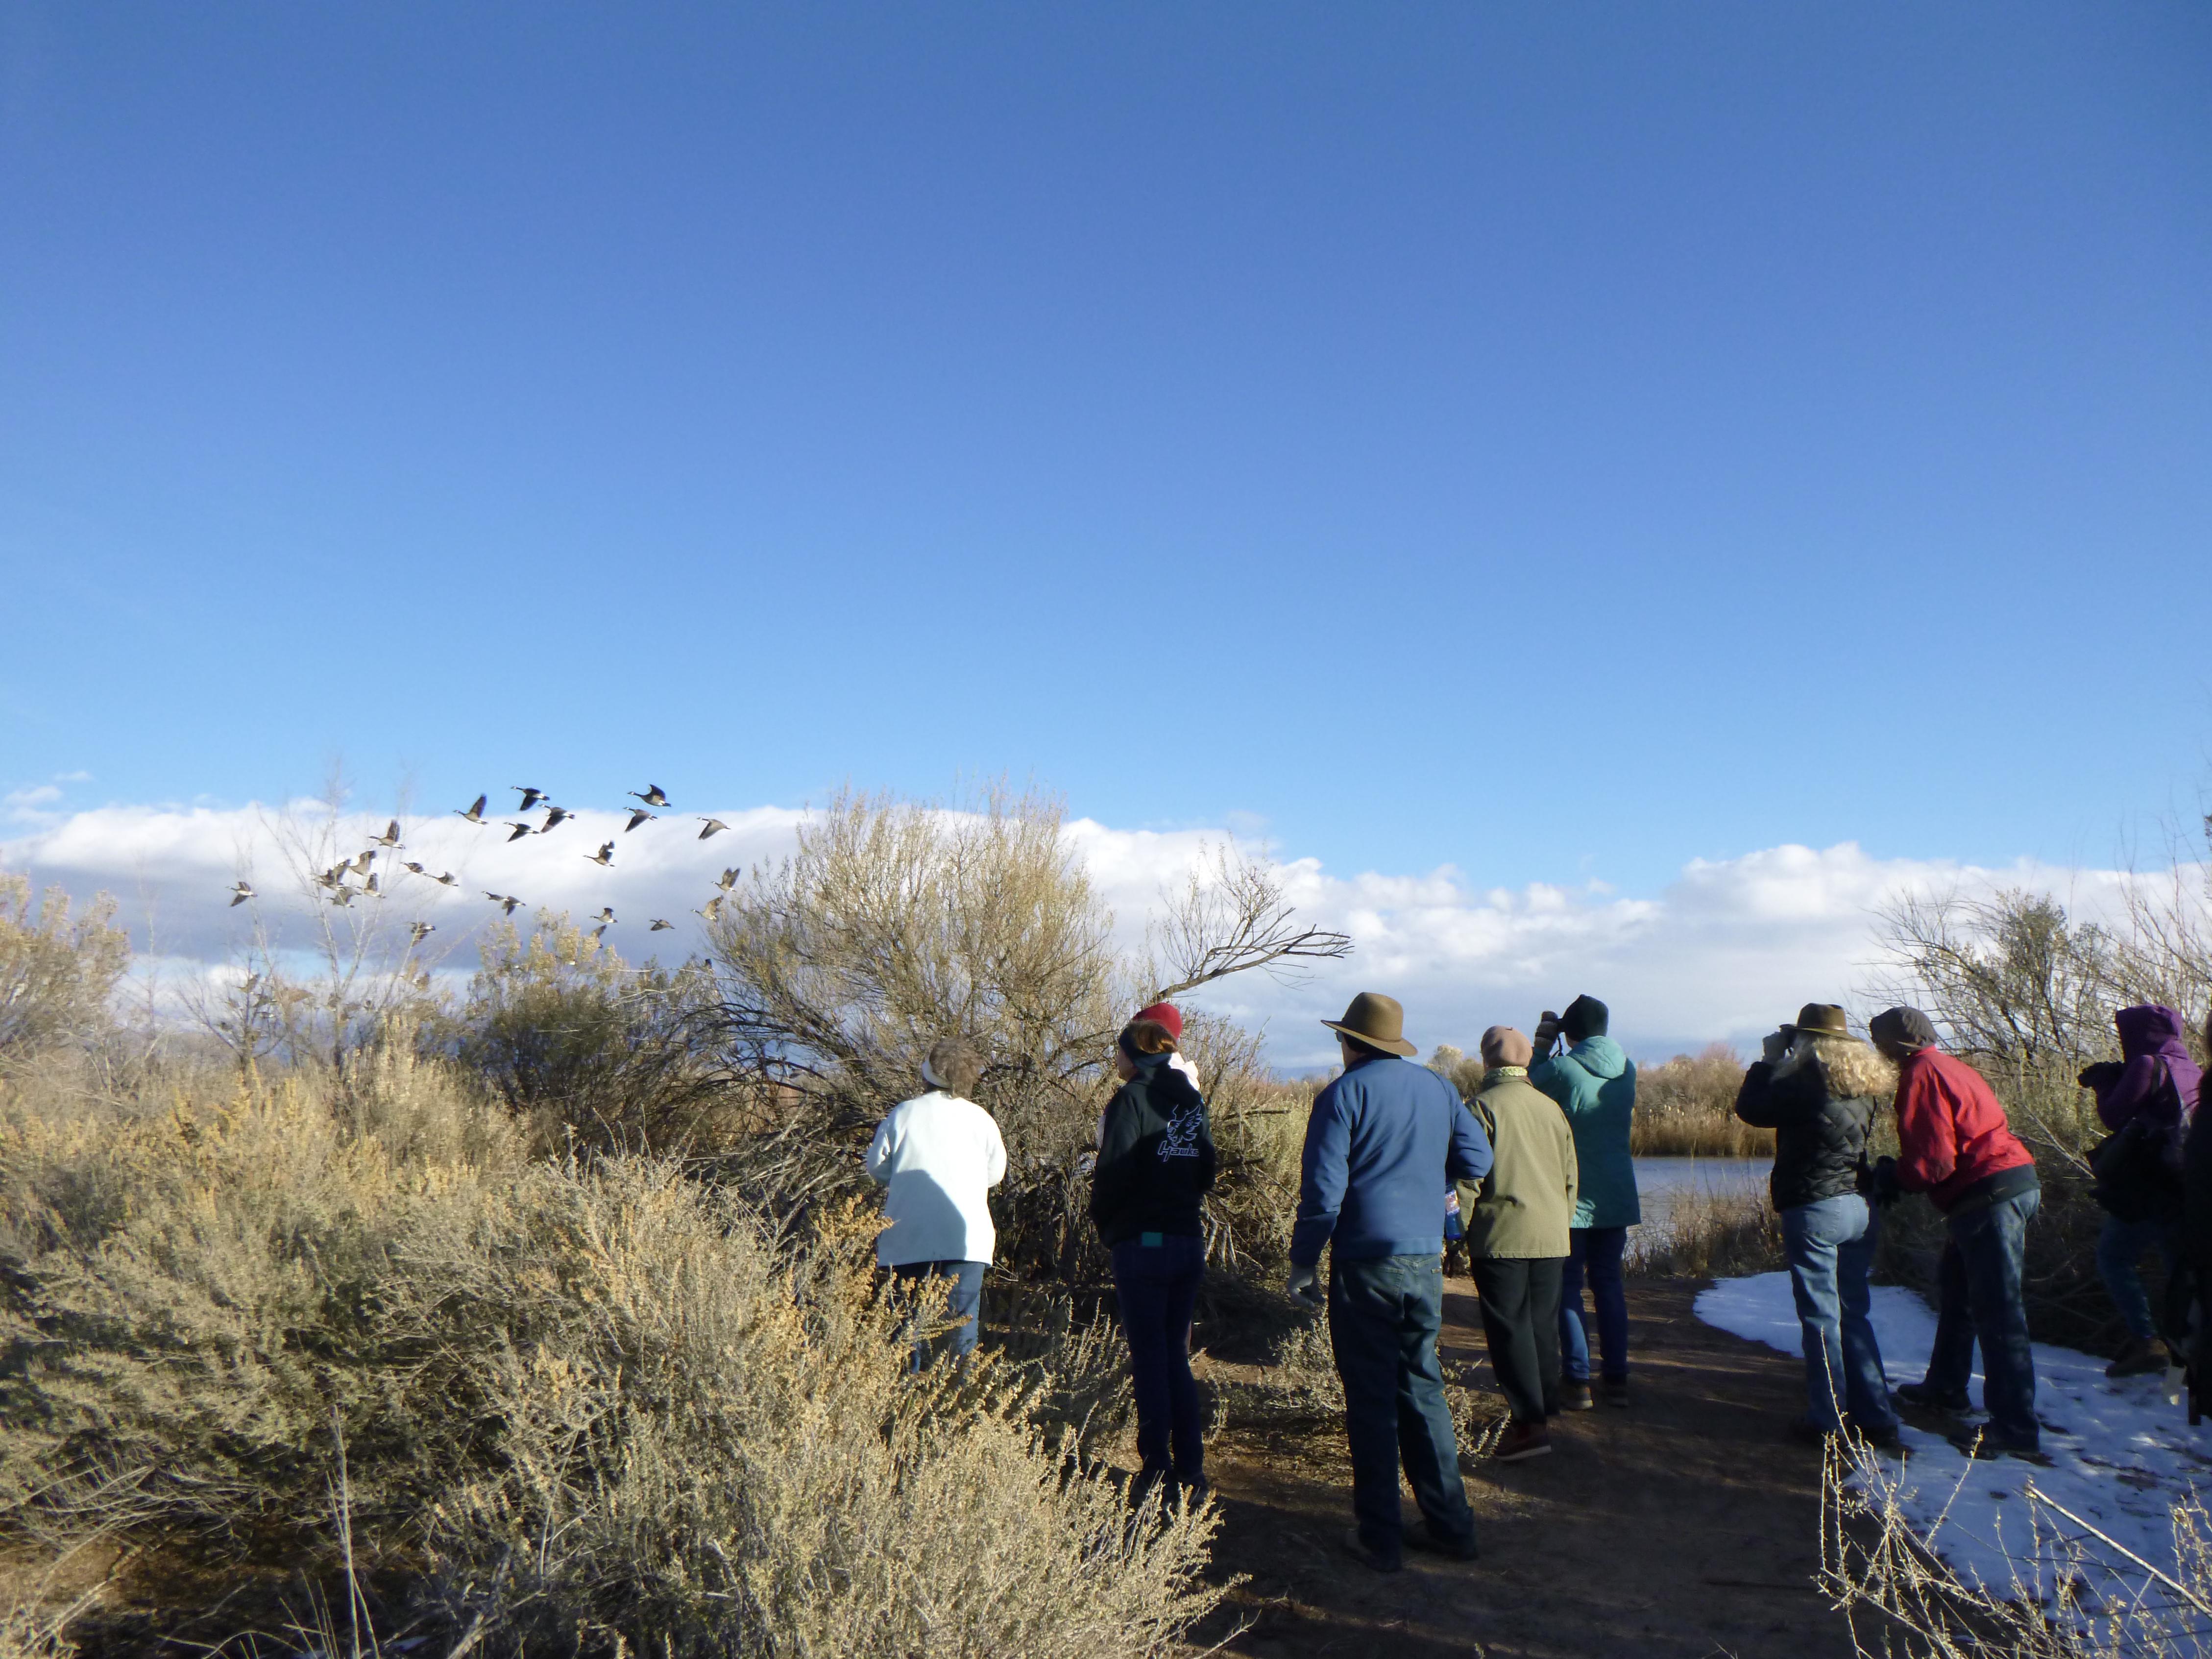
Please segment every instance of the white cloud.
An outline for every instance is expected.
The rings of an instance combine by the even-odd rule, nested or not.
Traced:
[[[1270,1053],[1285,1066],[1322,1063],[1333,1050],[1317,1023],[1362,988],[1388,991],[1407,1003],[1409,1036],[1424,1046],[1471,1039],[1492,1022],[1522,1024],[1586,989],[1613,1006],[1615,1033],[1642,1054],[1720,1038],[1746,1040],[1810,1000],[1848,1000],[1863,985],[1875,955],[1874,911],[1900,893],[2025,886],[2053,892],[2080,910],[2111,915],[2130,878],[2120,872],[1878,859],[1848,842],[1824,849],[1785,845],[1725,860],[1692,861],[1657,894],[1626,895],[1607,884],[1480,885],[1449,865],[1424,873],[1331,872],[1313,858],[1278,860],[1284,884],[1305,919],[1351,934],[1355,955],[1291,986],[1251,975],[1217,986],[1194,1001],[1270,1028]],[[100,888],[116,894],[137,944],[182,972],[238,958],[260,916],[279,946],[303,947],[330,912],[298,898],[298,873],[359,850],[385,823],[382,814],[332,818],[319,806],[267,809],[106,807],[52,817],[0,844],[0,865],[86,896]],[[473,966],[473,931],[498,915],[486,890],[580,916],[611,904],[621,920],[609,937],[627,956],[681,955],[700,945],[696,910],[721,868],[769,861],[788,851],[802,815],[783,808],[723,809],[729,830],[701,842],[694,815],[673,813],[628,835],[622,813],[586,811],[554,832],[509,842],[507,830],[445,816],[408,824],[404,857],[459,878],[454,890],[401,875],[378,915],[435,923],[434,952],[453,971]],[[1079,819],[1066,830],[1129,943],[1140,938],[1146,916],[1221,834],[1196,830],[1126,830]],[[227,908],[228,886],[242,876],[263,895],[257,907]],[[585,856],[611,839],[614,866],[603,871]],[[42,811],[53,796],[32,790],[22,811]],[[647,934],[654,916],[678,924],[672,933]]]
[[[0,809],[16,817],[35,817],[44,816],[36,810],[61,800],[63,794],[61,789],[52,784],[14,790],[0,797]]]

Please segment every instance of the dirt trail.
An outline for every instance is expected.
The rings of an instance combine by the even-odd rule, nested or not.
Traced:
[[[1482,1462],[1468,1479],[1483,1559],[1465,1565],[1410,1553],[1401,1574],[1376,1576],[1346,1556],[1340,1541],[1350,1524],[1350,1473],[1340,1428],[1273,1433],[1224,1431],[1208,1455],[1225,1519],[1216,1552],[1217,1571],[1250,1578],[1199,1641],[1218,1641],[1243,1617],[1255,1622],[1225,1650],[1264,1659],[1388,1652],[1389,1658],[1583,1659],[1588,1656],[1788,1656],[1788,1659],[1846,1659],[1852,1649],[1844,1622],[1817,1593],[1819,1454],[1782,1437],[1787,1419],[1802,1409],[1802,1372],[1796,1361],[1700,1324],[1692,1310],[1694,1285],[1653,1281],[1629,1287],[1636,1403],[1557,1419],[1553,1455],[1509,1467]],[[1443,1359],[1466,1385],[1494,1392],[1469,1281],[1447,1282]]]

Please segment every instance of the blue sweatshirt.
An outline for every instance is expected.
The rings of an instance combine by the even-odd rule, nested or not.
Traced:
[[[1432,1071],[1400,1058],[1383,1056],[1362,1062],[1328,1085],[1315,1100],[1304,1145],[1300,1200],[1290,1252],[1294,1267],[1313,1267],[1333,1235],[1338,1259],[1354,1260],[1405,1255],[1436,1255],[1442,1250],[1442,1188],[1455,1181],[1478,1182],[1492,1170],[1492,1152],[1482,1132],[1451,1084]]]

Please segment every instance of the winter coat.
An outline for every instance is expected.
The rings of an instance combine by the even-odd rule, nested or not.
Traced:
[[[1735,1106],[1737,1117],[1750,1125],[1776,1131],[1776,1154],[1769,1183],[1771,1200],[1778,1212],[1859,1191],[1866,1143],[1886,1073],[1874,1051],[1865,1044],[1831,1040],[1828,1055],[1821,1054],[1820,1040],[1802,1037],[1778,1062],[1754,1061],[1747,1069]]]
[[[1178,1051],[1170,1050],[1165,1058],[1168,1066],[1185,1077],[1194,1089],[1203,1095],[1203,1086],[1194,1065]],[[1094,1136],[1094,1145],[1102,1147],[1104,1144],[1108,1111],[1112,1107],[1110,1098],[1107,1108],[1102,1109]]]
[[[1454,1182],[1480,1180],[1492,1167],[1490,1146],[1453,1085],[1434,1072],[1401,1058],[1379,1055],[1356,1064],[1320,1092],[1310,1115],[1302,1156],[1302,1191],[1289,1254],[1293,1266],[1313,1267],[1332,1238],[1336,1260],[1360,1260],[1404,1255],[1436,1256],[1442,1249],[1444,1207],[1440,1197]]]
[[[1561,1055],[1541,1061],[1529,1070],[1529,1082],[1556,1101],[1565,1114],[1573,1134],[1578,1167],[1578,1199],[1571,1224],[1576,1228],[1629,1226],[1640,1223],[1640,1206],[1630,1144],[1630,1128],[1635,1098],[1635,1067],[1609,1035],[1589,1036]]]
[[[1120,1086],[1101,1120],[1100,1149],[1092,1176],[1090,1214],[1108,1248],[1148,1233],[1202,1237],[1202,1197],[1214,1184],[1218,1162],[1205,1102],[1185,1070],[1163,1054],[1134,1057],[1137,1075]]]
[[[1522,1066],[1499,1066],[1486,1072],[1483,1088],[1470,1105],[1473,1115],[1490,1141],[1494,1161],[1486,1176],[1459,1186],[1460,1208],[1470,1256],[1475,1260],[1565,1257],[1570,1252],[1569,1226],[1577,1199],[1577,1167],[1572,1133],[1556,1103],[1529,1084]]]
[[[2116,1132],[2140,1118],[2171,1133],[2177,1162],[2180,1129],[2195,1115],[2202,1075],[2185,1043],[2179,1014],[2162,1006],[2145,1005],[2118,1010],[2114,1018],[2124,1059],[2087,1067],[2081,1080],[2095,1092],[2100,1120]]]
[[[878,1238],[878,1260],[884,1267],[941,1261],[991,1261],[996,1237],[988,1206],[988,1190],[1003,1179],[1007,1161],[996,1121],[980,1105],[940,1090],[901,1103],[883,1120],[865,1157],[869,1176],[888,1186],[884,1211],[891,1225]]]
[[[1898,1184],[1904,1192],[1927,1192],[1939,1210],[1949,1212],[1977,1187],[2002,1173],[2026,1168],[2022,1186],[2033,1185],[2032,1153],[2011,1133],[2004,1110],[1986,1080],[1974,1068],[1931,1045],[1915,1051],[1901,1063],[1895,1099],[1900,1149],[1897,1164]]]

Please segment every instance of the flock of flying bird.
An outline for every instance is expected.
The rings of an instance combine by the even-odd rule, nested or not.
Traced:
[[[349,906],[357,896],[382,897],[384,891],[374,863],[380,852],[388,860],[404,848],[397,818],[362,851],[312,877],[333,906]],[[523,815],[542,808],[546,815],[542,823],[485,818],[489,796],[481,793],[467,809],[454,809],[454,815],[482,828],[505,822],[507,844],[528,836],[548,834],[576,814],[555,804],[544,789],[513,785],[523,798],[515,811]],[[641,804],[631,810],[624,834],[660,817],[654,810],[672,805],[659,785],[650,784],[645,792],[625,792]],[[715,884],[720,891],[696,913],[710,922],[717,919],[726,896],[742,878],[741,869],[725,869]],[[446,887],[459,887],[459,882],[450,872],[434,874],[418,861],[399,860],[400,868]],[[611,838],[585,858],[604,868],[611,868],[617,842]],[[525,902],[515,896],[486,891],[484,896],[509,916]],[[611,907],[602,907],[590,936],[596,942],[617,920]],[[716,818],[702,816],[697,838],[702,842],[731,826]],[[229,903],[234,908],[258,896],[249,881],[235,882]],[[434,929],[433,923],[412,922],[410,945],[418,944]],[[654,917],[647,932],[671,930],[674,923]]]

